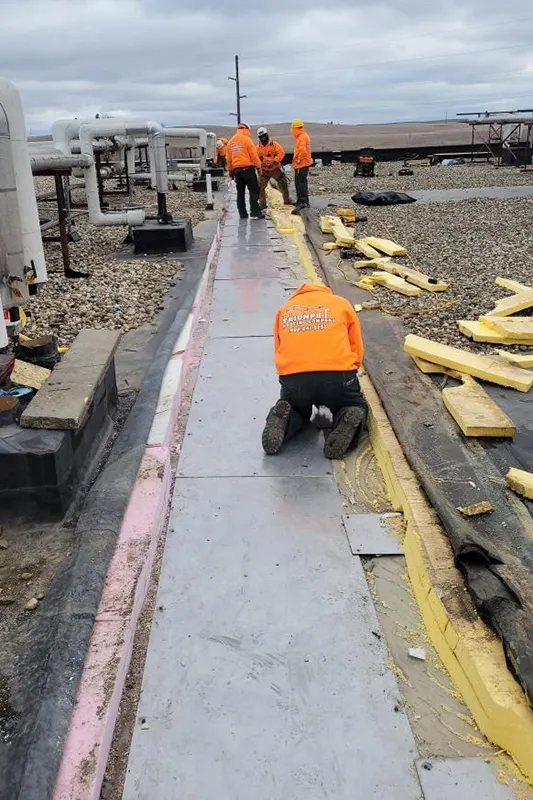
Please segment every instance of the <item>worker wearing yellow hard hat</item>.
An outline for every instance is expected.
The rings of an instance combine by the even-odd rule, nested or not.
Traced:
[[[295,175],[295,186],[297,197],[296,205],[292,213],[297,214],[303,209],[309,207],[309,200],[308,179],[309,169],[313,162],[311,151],[311,140],[305,129],[303,121],[299,117],[292,120],[291,129],[291,133],[294,138],[294,150],[292,164]]]

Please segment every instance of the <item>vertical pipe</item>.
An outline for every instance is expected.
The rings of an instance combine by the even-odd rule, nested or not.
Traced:
[[[214,206],[212,187],[212,177],[210,172],[207,172],[205,177],[206,177],[207,202],[207,210],[212,210]]]
[[[4,314],[1,297],[0,295],[0,350],[8,346],[8,340],[7,329],[4,317]]]
[[[58,173],[54,174],[57,202],[59,227],[62,257],[65,276],[68,276],[71,269],[70,264],[70,259],[68,239],[68,234],[66,206],[62,175]]]
[[[241,98],[240,93],[239,65],[239,58],[237,54],[235,57],[235,74],[236,76],[235,81],[236,89],[237,111],[237,123],[239,124],[241,121],[241,109],[240,102]]]

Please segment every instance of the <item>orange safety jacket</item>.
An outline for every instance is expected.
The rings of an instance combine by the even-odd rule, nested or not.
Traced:
[[[279,375],[321,371],[349,371],[358,369],[362,362],[364,350],[359,321],[352,305],[343,297],[333,294],[330,288],[321,285],[303,284],[277,312],[274,325],[275,365]]]
[[[309,136],[306,132],[304,128],[291,128],[291,132],[295,139],[294,146],[294,150],[292,163],[293,169],[299,169],[311,166],[313,162],[311,151],[311,141]]]
[[[285,151],[279,143],[271,139],[266,146],[259,141],[256,147],[258,155],[261,161],[262,169],[263,173],[273,172],[281,168],[283,159],[285,155]]]
[[[234,169],[253,166],[260,170],[261,168],[261,162],[251,137],[250,128],[241,127],[230,140],[227,147],[227,169],[231,173]]]
[[[217,147],[214,160],[214,163],[217,164],[220,157],[225,157],[226,155],[228,141],[226,138],[220,137],[220,139],[223,144],[222,148]]]

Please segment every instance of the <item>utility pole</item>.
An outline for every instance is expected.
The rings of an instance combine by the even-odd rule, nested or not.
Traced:
[[[235,77],[228,77],[228,80],[231,80],[235,82],[236,90],[236,113],[231,111],[230,115],[237,117],[237,123],[241,123],[241,105],[240,101],[248,96],[244,95],[240,95],[240,91],[239,63],[239,58],[237,54],[235,57]]]

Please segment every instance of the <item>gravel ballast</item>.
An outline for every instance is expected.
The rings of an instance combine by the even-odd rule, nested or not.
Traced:
[[[402,162],[377,162],[375,178],[353,177],[355,164],[334,164],[329,167],[316,167],[311,170],[309,181],[310,193],[316,195],[346,196],[347,201],[359,189],[403,191],[407,192],[428,189],[456,189],[486,187],[506,187],[526,185],[533,185],[533,167],[526,171],[511,167],[497,168],[491,164],[467,164],[447,167],[439,166],[422,166],[422,162],[412,161],[410,165],[414,172],[413,176],[399,176],[398,172],[402,167]]]
[[[422,272],[449,283],[448,291],[440,293],[421,292],[418,298],[409,298],[378,286],[373,294],[387,310],[402,314],[407,331],[444,343],[481,352],[493,352],[499,345],[478,344],[471,341],[458,330],[456,322],[461,319],[475,320],[492,309],[498,299],[511,294],[493,283],[499,275],[533,286],[533,253],[531,245],[531,221],[533,217],[533,198],[508,199],[475,199],[466,201],[371,208],[363,209],[368,221],[356,225],[357,236],[373,235],[392,239],[408,249],[410,257],[393,259],[410,267],[414,263]],[[326,258],[337,261],[348,279],[355,280],[373,271],[353,269],[350,260],[339,261],[338,252],[334,251]],[[430,313],[417,314],[422,308]],[[525,348],[509,347],[517,352]]]
[[[168,289],[180,279],[181,266],[175,257],[129,258],[123,244],[127,231],[125,226],[98,228],[90,224],[86,213],[74,209],[77,230],[81,237],[79,241],[69,245],[72,269],[90,273],[89,279],[68,279],[64,277],[60,245],[55,243],[45,243],[45,254],[49,280],[29,302],[25,308],[31,315],[24,331],[25,335],[40,335],[51,332],[56,335],[61,345],[70,345],[81,328],[107,328],[126,332],[151,321],[159,308]],[[193,227],[205,218],[206,196],[183,187],[167,194],[167,208],[174,216],[190,216]],[[155,214],[155,192],[136,187],[135,203],[145,206],[148,214]],[[43,193],[54,189],[53,178],[36,178],[36,193]],[[109,210],[127,205],[127,197],[108,197]],[[51,203],[41,207],[41,215],[56,217],[55,205]],[[84,189],[77,189],[73,194],[74,203],[84,199]],[[49,233],[56,235],[59,231],[55,229]]]

